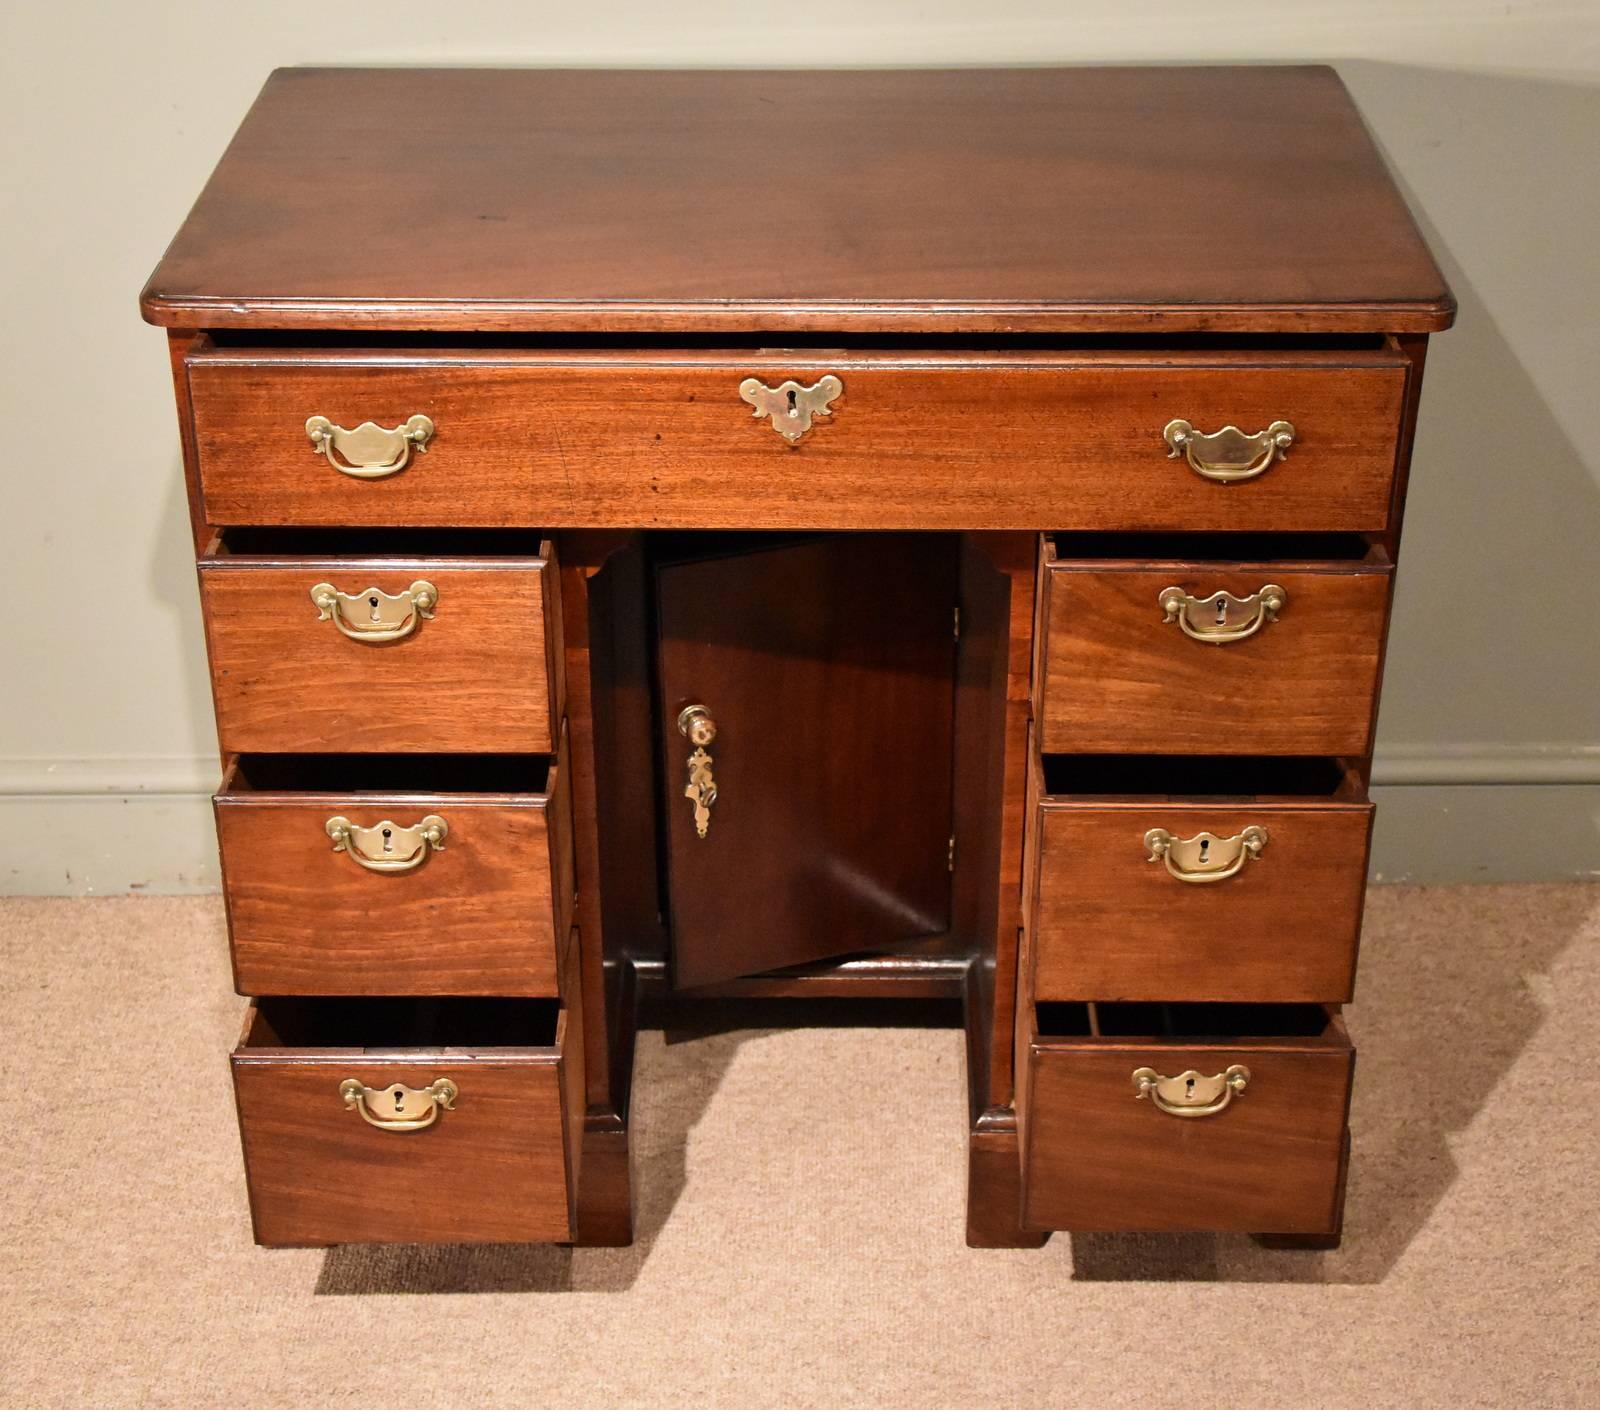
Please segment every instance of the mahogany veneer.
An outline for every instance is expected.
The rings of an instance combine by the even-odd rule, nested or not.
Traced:
[[[233,1067],[256,1236],[262,1243],[523,1240],[624,1244],[633,1236],[629,1109],[635,1027],[716,1000],[960,1000],[968,1037],[970,1243],[1024,1247],[1060,1230],[1237,1230],[1325,1245],[1340,1234],[1353,1051],[1337,1009],[1353,992],[1372,805],[1366,797],[1390,603],[1428,335],[1450,326],[1455,305],[1337,75],[1321,67],[924,72],[643,73],[298,69],[273,74],[143,294],[144,316],[167,328],[222,749],[229,772],[216,801],[237,983],[255,1001]],[[347,636],[311,599],[319,582],[355,597]],[[423,581],[428,609],[395,633],[392,605]],[[866,1101],[888,1073],[849,1076]]]

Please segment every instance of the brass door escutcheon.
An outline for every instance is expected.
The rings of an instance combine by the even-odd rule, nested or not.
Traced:
[[[1210,434],[1197,432],[1188,420],[1174,419],[1163,429],[1163,439],[1169,447],[1169,458],[1184,457],[1195,472],[1212,481],[1226,483],[1252,479],[1264,473],[1285,454],[1295,438],[1295,429],[1289,421],[1275,420],[1262,432],[1247,435],[1232,424]]]
[[[814,416],[831,416],[832,410],[828,403],[843,393],[843,384],[839,378],[830,374],[822,377],[812,386],[806,387],[790,379],[775,387],[769,387],[756,378],[745,379],[739,386],[739,396],[754,408],[753,418],[770,417],[773,428],[792,446],[811,429]]]
[[[352,430],[337,425],[325,416],[312,415],[304,425],[314,451],[325,456],[333,467],[351,478],[366,479],[382,478],[401,472],[409,462],[412,450],[425,451],[436,428],[429,417],[417,413],[395,428],[383,428],[368,420]]]
[[[1258,858],[1268,843],[1266,828],[1250,824],[1233,837],[1223,838],[1204,831],[1184,840],[1161,828],[1149,829],[1143,840],[1150,862],[1162,860],[1170,874],[1179,881],[1191,884],[1204,884],[1224,881],[1238,874],[1247,861]]]
[[[1177,622],[1184,634],[1197,641],[1219,645],[1240,641],[1254,635],[1267,623],[1275,620],[1286,604],[1286,592],[1277,584],[1267,584],[1243,599],[1225,591],[1218,591],[1205,598],[1197,598],[1176,585],[1163,589],[1158,600],[1168,622]]]
[[[715,739],[717,731],[716,723],[703,705],[693,704],[684,708],[677,718],[678,731],[695,746],[687,760],[688,781],[683,794],[693,804],[693,815],[697,836],[703,839],[708,835],[711,808],[717,797],[717,786],[712,772],[713,759],[704,747]]]
[[[319,583],[310,588],[310,596],[319,613],[319,620],[332,620],[339,631],[350,639],[370,644],[378,644],[402,639],[415,631],[420,620],[433,618],[439,592],[431,582],[419,579],[401,594],[391,595],[372,587],[356,594],[343,593],[328,583]]]
[[[1252,1075],[1243,1064],[1234,1064],[1221,1073],[1205,1076],[1191,1069],[1172,1077],[1165,1077],[1148,1067],[1140,1067],[1131,1074],[1137,1100],[1149,1099],[1156,1108],[1169,1115],[1182,1118],[1210,1117],[1224,1111],[1235,1095],[1244,1091]]]
[[[382,1089],[372,1089],[353,1077],[340,1082],[338,1090],[348,1108],[358,1111],[367,1123],[382,1130],[401,1132],[425,1129],[436,1121],[441,1110],[452,1109],[459,1094],[457,1086],[450,1078],[439,1078],[423,1089],[413,1089],[398,1083]]]
[[[411,871],[421,866],[433,851],[442,850],[449,831],[446,821],[440,816],[429,814],[411,827],[400,827],[387,819],[371,827],[360,827],[341,815],[329,818],[324,829],[333,841],[333,852],[346,852],[363,869],[383,874],[393,874]]]

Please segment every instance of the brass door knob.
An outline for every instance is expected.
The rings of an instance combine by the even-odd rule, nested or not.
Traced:
[[[683,795],[693,804],[693,815],[697,836],[703,839],[708,835],[711,808],[717,797],[717,786],[712,772],[713,760],[704,747],[715,739],[717,732],[716,723],[706,708],[698,703],[687,706],[678,714],[677,725],[679,732],[695,746],[686,762],[688,779]]]
[[[680,733],[697,746],[709,744],[716,737],[717,729],[714,719],[703,705],[693,704],[684,708],[678,716],[677,725]]]

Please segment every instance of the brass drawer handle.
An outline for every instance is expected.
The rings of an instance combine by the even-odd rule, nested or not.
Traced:
[[[1244,1091],[1250,1080],[1251,1073],[1244,1065],[1234,1064],[1221,1073],[1205,1077],[1193,1068],[1173,1077],[1165,1077],[1148,1067],[1140,1067],[1131,1074],[1137,1100],[1149,1099],[1158,1110],[1178,1118],[1195,1118],[1216,1115],[1226,1109],[1235,1095]]]
[[[1267,623],[1275,620],[1286,604],[1286,593],[1280,585],[1268,584],[1243,599],[1225,591],[1218,591],[1205,598],[1197,598],[1176,585],[1163,589],[1158,600],[1168,622],[1177,622],[1185,635],[1197,641],[1220,645],[1244,640],[1257,632]]]
[[[368,421],[351,430],[338,426],[325,416],[313,415],[306,421],[305,428],[314,452],[324,455],[335,469],[352,478],[375,479],[395,474],[407,467],[413,448],[425,452],[436,428],[429,417],[417,413],[396,428],[385,428]]]
[[[382,1089],[372,1089],[353,1077],[340,1082],[338,1091],[348,1108],[358,1111],[367,1123],[379,1129],[399,1132],[420,1130],[433,1125],[442,1109],[452,1109],[459,1094],[457,1085],[449,1078],[440,1078],[424,1089],[413,1089],[397,1083]]]
[[[687,760],[688,782],[683,795],[692,802],[697,837],[704,839],[708,833],[711,808],[717,797],[717,787],[713,774],[713,758],[704,747],[716,738],[717,724],[703,705],[693,704],[684,708],[677,718],[678,731],[695,746]]]
[[[1252,479],[1264,473],[1285,454],[1296,436],[1293,424],[1282,420],[1273,421],[1264,431],[1249,435],[1230,425],[1210,434],[1198,433],[1188,420],[1174,419],[1163,429],[1163,438],[1169,447],[1169,458],[1184,457],[1195,472],[1212,481],[1228,483]]]
[[[770,417],[773,429],[792,446],[811,429],[814,416],[831,416],[832,410],[828,403],[843,393],[843,384],[839,378],[830,374],[822,377],[809,388],[789,379],[776,387],[769,387],[756,378],[745,379],[739,386],[739,396],[754,408],[753,418]]]
[[[1203,830],[1192,838],[1180,839],[1162,827],[1149,830],[1143,839],[1150,863],[1161,859],[1170,874],[1179,881],[1191,884],[1206,884],[1226,880],[1238,874],[1247,861],[1258,858],[1267,844],[1269,834],[1260,825],[1249,825],[1236,835],[1224,839]]]
[[[325,830],[333,842],[333,852],[344,852],[363,869],[383,874],[395,874],[412,871],[421,866],[433,851],[442,850],[450,829],[442,817],[430,814],[425,816],[414,826],[402,828],[387,819],[372,827],[361,827],[342,816],[330,817],[325,824]]]
[[[439,593],[431,582],[419,579],[401,594],[390,595],[372,586],[358,594],[343,593],[328,583],[319,583],[310,588],[310,596],[319,613],[319,620],[332,620],[341,633],[352,640],[373,644],[395,641],[410,635],[422,619],[432,619]]]

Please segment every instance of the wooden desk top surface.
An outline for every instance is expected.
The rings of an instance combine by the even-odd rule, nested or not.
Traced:
[[[290,69],[274,73],[143,294],[149,320],[179,327],[428,329],[453,331],[985,333],[1433,331],[1449,325],[1455,305],[1340,80],[1322,66],[841,72],[642,72]]]

